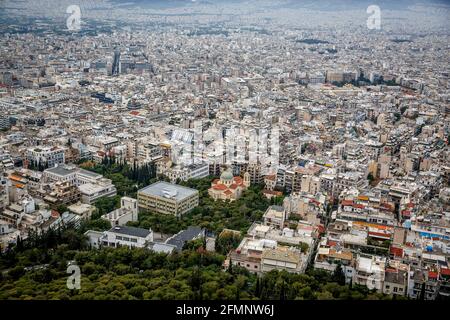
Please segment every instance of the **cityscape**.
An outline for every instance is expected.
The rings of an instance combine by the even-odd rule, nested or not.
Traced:
[[[1,0],[0,5],[0,300],[450,300],[450,1],[261,0],[60,0]]]

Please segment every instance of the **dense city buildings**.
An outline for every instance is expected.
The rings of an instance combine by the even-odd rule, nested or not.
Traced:
[[[173,299],[352,299],[374,298],[437,300],[450,298],[450,126],[449,75],[450,5],[444,1],[380,3],[381,18],[369,13],[366,1],[219,1],[168,1],[164,2],[104,0],[94,1],[4,1],[0,3],[0,250],[0,299],[68,298]],[[32,289],[20,287],[43,277],[50,285],[62,282],[60,272],[69,265],[80,265],[85,284],[102,286],[95,294],[49,289],[38,284]],[[54,270],[48,277],[33,273],[40,267]],[[120,280],[113,290],[103,289],[103,282]],[[127,281],[128,277],[148,281],[136,286]],[[80,9],[80,17],[65,10],[74,5]]]

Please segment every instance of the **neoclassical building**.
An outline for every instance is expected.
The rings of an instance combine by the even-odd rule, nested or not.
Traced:
[[[208,191],[209,195],[215,200],[221,199],[233,201],[239,199],[243,191],[247,189],[250,185],[250,175],[247,171],[244,175],[244,178],[238,176],[234,176],[229,168],[221,174],[220,179],[216,179],[212,182],[212,186]]]

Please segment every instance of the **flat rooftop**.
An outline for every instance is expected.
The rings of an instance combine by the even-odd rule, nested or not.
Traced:
[[[115,226],[110,229],[109,232],[126,235],[138,237],[145,238],[151,233],[151,231],[146,229],[133,227],[127,226]]]
[[[47,172],[61,176],[66,176],[74,173],[78,171],[78,168],[69,166],[64,166],[64,165],[62,166],[56,166],[52,168],[46,169],[45,172]]]
[[[139,194],[149,195],[154,196],[181,201],[188,197],[193,195],[198,194],[198,190],[190,188],[162,181],[159,181],[138,191]]]
[[[94,172],[83,169],[79,169],[78,172],[78,174],[84,175],[89,177],[96,178],[100,177],[103,175]]]

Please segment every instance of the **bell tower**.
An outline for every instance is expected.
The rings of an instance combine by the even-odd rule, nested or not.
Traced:
[[[244,177],[244,186],[248,188],[250,185],[250,174],[247,172],[245,172]]]

